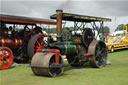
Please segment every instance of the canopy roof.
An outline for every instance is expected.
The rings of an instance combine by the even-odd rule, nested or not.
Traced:
[[[68,13],[63,13],[62,20],[71,21],[84,22],[89,22],[90,24],[90,22],[103,21],[111,21],[111,19],[107,18],[96,17],[83,15],[74,14]],[[56,14],[52,15],[49,17],[52,19],[56,19]]]
[[[8,15],[4,14],[0,14],[0,21],[3,21],[8,23],[12,23],[17,24],[15,23],[20,24],[43,24],[56,25],[56,22],[52,20],[48,19],[35,18],[29,17],[20,16]]]

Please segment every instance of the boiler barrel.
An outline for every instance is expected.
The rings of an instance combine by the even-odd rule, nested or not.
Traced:
[[[22,46],[23,44],[23,39],[20,38],[16,38],[12,37],[14,38],[10,37],[11,38],[5,37],[0,37],[0,46],[2,46],[12,48],[17,48]]]

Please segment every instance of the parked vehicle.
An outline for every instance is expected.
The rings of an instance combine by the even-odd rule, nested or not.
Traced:
[[[43,41],[42,38],[42,37],[47,36],[42,32],[42,28],[37,25],[39,24],[56,25],[56,22],[52,20],[44,19],[35,18],[19,16],[10,15],[0,14],[0,69],[5,69],[9,68],[13,61],[14,59],[14,62],[21,63],[27,62],[31,59],[33,55],[36,51],[36,49],[42,48],[43,48],[42,45],[41,41]],[[37,47],[38,45],[38,48]]]

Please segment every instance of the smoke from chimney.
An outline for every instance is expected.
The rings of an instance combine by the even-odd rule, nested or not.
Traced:
[[[59,7],[58,9],[62,9],[62,10],[66,9],[70,10],[72,7],[72,0],[67,0],[65,1],[61,1],[63,2]]]

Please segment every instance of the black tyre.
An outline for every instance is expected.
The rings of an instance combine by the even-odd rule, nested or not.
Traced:
[[[27,51],[29,58],[33,58],[32,57],[36,52],[37,49],[41,49],[44,48],[43,44],[43,40],[46,35],[41,34],[37,34],[33,36],[32,36],[28,43],[27,50]]]

